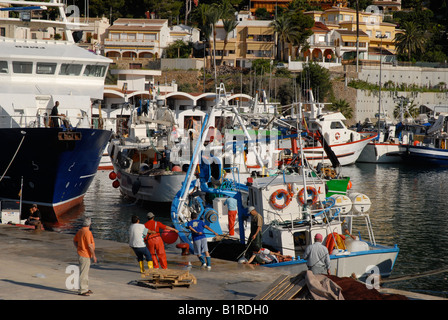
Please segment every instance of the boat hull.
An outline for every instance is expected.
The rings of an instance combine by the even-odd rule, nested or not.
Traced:
[[[404,162],[412,164],[421,164],[435,166],[448,166],[448,149],[439,149],[430,147],[422,146],[416,146],[410,145],[406,147],[406,151],[402,153],[402,157]]]
[[[392,271],[399,252],[398,247],[377,246],[370,249],[372,250],[355,252],[343,252],[340,254],[334,255],[330,255],[330,274],[340,277],[349,277],[354,274],[357,279],[364,280],[370,275],[373,274],[379,275],[382,277],[389,277]],[[266,264],[265,267],[276,268],[297,274],[303,271],[307,270],[306,260],[300,259],[301,258],[291,261],[273,264]]]
[[[400,153],[405,150],[405,146],[399,144],[389,143],[385,143],[369,142],[362,151],[357,161],[357,162],[374,163],[399,163],[404,160],[400,157]]]
[[[0,166],[3,176],[0,182],[0,198],[11,200],[20,200],[20,192],[22,197],[23,208],[22,217],[27,211],[30,205],[36,203],[39,207],[45,221],[54,222],[61,215],[75,206],[80,204],[97,171],[100,160],[105,147],[110,137],[110,132],[96,129],[82,129],[75,128],[69,132],[59,128],[1,128],[0,133],[0,138],[3,142],[3,155],[0,160]]]
[[[351,142],[339,144],[329,145],[336,156],[339,162],[342,166],[350,165],[356,162],[364,149],[370,141],[376,137],[376,135],[371,135],[363,139]],[[307,147],[303,148],[304,155],[311,166],[316,166],[320,163],[327,165],[332,165],[330,158],[326,154],[323,147],[320,146],[316,147]]]
[[[165,174],[143,175],[133,174],[117,168],[115,168],[120,186],[120,191],[127,196],[139,200],[151,202],[169,203],[173,201],[177,193],[181,188],[186,176],[185,172],[172,172],[169,174]]]

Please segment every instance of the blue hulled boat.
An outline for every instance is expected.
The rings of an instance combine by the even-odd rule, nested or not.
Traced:
[[[38,204],[45,221],[56,221],[60,215],[82,202],[84,196],[96,173],[102,155],[111,135],[110,131],[92,127],[91,107],[94,100],[102,99],[106,73],[111,60],[77,46],[72,33],[77,24],[66,20],[64,4],[58,1],[34,3],[32,8],[27,1],[14,1],[14,7],[10,6],[13,1],[0,1],[2,11],[10,16],[1,15],[0,24],[7,25],[5,37],[0,37],[0,138],[2,142],[2,156],[0,160],[0,198],[4,200],[19,200],[23,203],[22,218],[26,218],[29,206],[34,203]],[[33,12],[44,10],[48,8],[56,9],[59,20],[55,21],[41,19]],[[65,33],[61,40],[55,40],[52,31],[62,29]],[[58,102],[57,116],[51,116],[53,108]],[[51,124],[56,117],[58,121],[57,127]],[[27,33],[15,34],[21,30],[29,30]],[[39,40],[42,32],[46,40]]]

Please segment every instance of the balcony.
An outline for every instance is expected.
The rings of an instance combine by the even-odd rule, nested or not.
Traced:
[[[155,47],[153,46],[158,46],[159,42],[159,41],[155,40],[131,39],[124,40],[118,39],[120,40],[114,39],[105,39],[104,41],[104,45],[107,46],[143,46],[147,47],[150,46]]]

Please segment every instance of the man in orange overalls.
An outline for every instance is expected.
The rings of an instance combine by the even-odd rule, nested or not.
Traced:
[[[178,233],[177,229],[167,226],[160,222],[154,220],[155,215],[151,212],[148,212],[147,216],[148,220],[145,224],[146,229],[148,229],[148,233],[145,239],[146,244],[151,254],[154,268],[159,268],[159,262],[162,269],[167,269],[167,263],[166,254],[163,241],[161,237],[160,230],[171,230]]]

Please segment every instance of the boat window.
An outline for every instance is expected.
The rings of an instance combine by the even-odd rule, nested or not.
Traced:
[[[36,73],[39,74],[54,74],[56,69],[56,63],[46,63],[38,62],[36,66]]]
[[[32,73],[32,69],[33,63],[31,62],[13,61],[13,72],[16,73],[30,74]]]
[[[343,124],[341,122],[337,121],[338,122],[332,122],[331,125],[331,129],[340,129],[344,128]]]
[[[62,64],[59,72],[59,76],[60,75],[79,76],[81,72],[82,66],[82,64]]]
[[[4,74],[8,73],[8,66],[7,61],[0,61],[0,73],[4,73]]]
[[[84,71],[84,76],[95,77],[103,77],[105,74],[106,68],[105,66],[97,65],[87,65]]]

